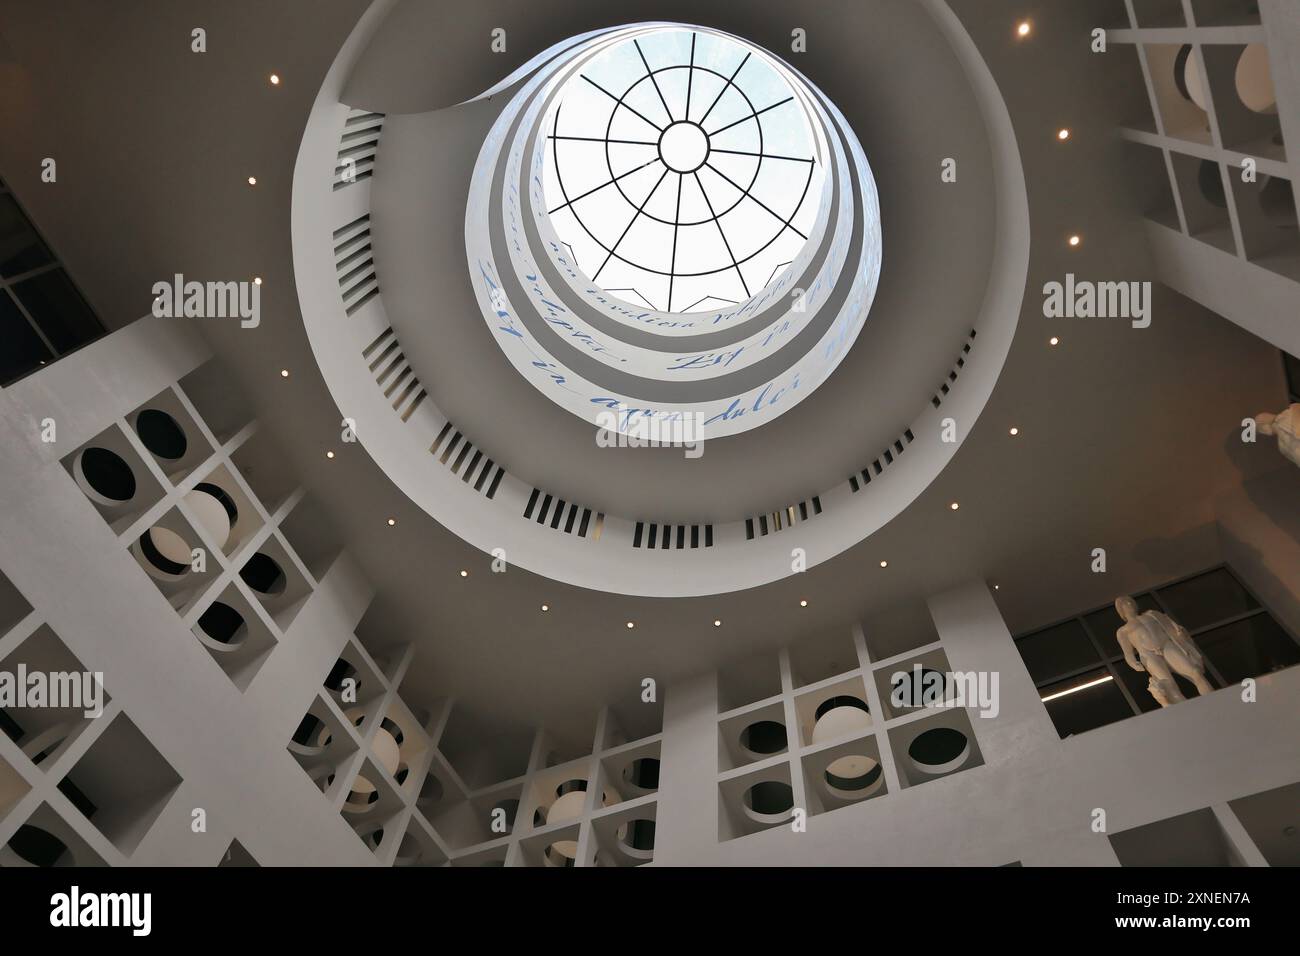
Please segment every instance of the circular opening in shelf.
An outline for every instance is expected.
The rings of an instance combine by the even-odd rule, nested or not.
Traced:
[[[128,463],[113,451],[103,448],[91,446],[83,450],[77,457],[74,470],[82,488],[103,504],[114,505],[129,501],[135,496],[137,485],[135,477]]]
[[[327,726],[323,721],[313,714],[308,713],[302,719],[291,740],[299,752],[318,753],[328,746],[332,741],[332,734]]]
[[[864,713],[869,713],[868,705],[859,698],[849,695],[839,695],[828,698],[816,707],[814,718],[816,722],[832,710],[840,708],[856,709]]]
[[[937,707],[948,697],[951,689],[948,675],[936,669],[922,666],[919,671],[913,668],[894,674],[891,680],[890,703],[897,708]]]
[[[188,544],[177,533],[167,528],[156,526],[146,531],[139,539],[140,552],[149,565],[163,575],[175,578],[185,575],[191,568],[190,562],[191,550]]]
[[[375,785],[364,776],[358,773],[352,784],[351,790],[345,803],[345,807],[355,812],[365,812],[381,799],[379,792]]]
[[[384,835],[384,829],[381,827],[372,831],[366,836],[365,841],[372,850],[378,849],[382,842]]]
[[[547,863],[552,866],[563,867],[574,867],[577,848],[577,841],[567,840],[560,840],[549,845],[545,851]]]
[[[743,794],[743,802],[748,815],[759,822],[766,823],[780,822],[788,817],[793,807],[793,792],[790,784],[780,781],[763,781],[752,786]]]
[[[618,829],[618,837],[624,849],[630,855],[646,859],[651,857],[655,843],[655,832],[656,824],[654,820],[644,819],[635,819],[629,821]]]
[[[816,744],[862,732],[870,726],[870,714],[866,703],[858,698],[847,695],[839,695],[828,699],[818,706],[815,713],[815,722],[811,736],[811,743]]]
[[[30,824],[23,824],[18,829],[9,840],[8,847],[18,858],[21,862],[29,866],[43,868],[56,866],[67,855],[71,863],[76,864],[67,846],[59,837],[37,826]]]
[[[848,755],[835,759],[825,770],[824,777],[827,788],[835,795],[850,799],[859,799],[877,791],[883,781],[882,767],[878,761],[866,755]]]
[[[279,564],[273,558],[259,551],[253,555],[240,571],[240,576],[254,591],[266,596],[277,596],[285,591],[287,584],[285,575]]]
[[[547,824],[552,824],[579,817],[582,813],[585,806],[587,782],[581,779],[573,779],[563,783],[556,788],[557,798],[546,812],[545,817]]]
[[[658,785],[660,762],[657,758],[649,757],[637,758],[623,770],[622,777],[625,782],[640,790],[656,790]]]
[[[220,601],[214,601],[199,617],[198,624],[203,633],[213,641],[230,648],[236,647],[242,643],[247,634],[247,627],[243,616],[234,608]]]
[[[393,739],[396,744],[400,746],[404,741],[404,734],[401,728],[396,722],[386,716],[381,722],[381,728],[386,731]]]
[[[155,457],[171,461],[176,461],[183,457],[188,447],[187,439],[184,431],[172,416],[165,412],[157,409],[143,409],[136,417],[136,431],[142,443]]]
[[[1175,86],[1179,94],[1186,100],[1193,100],[1188,87],[1186,73],[1188,61],[1192,54],[1193,48],[1191,44],[1183,44],[1175,57],[1173,70]]]
[[[223,488],[215,483],[207,482],[201,482],[196,485],[194,490],[201,492],[212,497],[220,504],[232,526],[237,523],[239,514],[237,505],[231,495]]]
[[[943,774],[955,769],[963,764],[969,755],[970,747],[969,739],[964,733],[954,728],[944,727],[936,727],[922,732],[911,743],[908,748],[908,755],[915,767],[928,774]]]
[[[777,753],[786,749],[788,745],[786,728],[778,722],[763,720],[749,725],[740,733],[740,744],[748,752],[759,755],[768,755]]]
[[[339,657],[324,681],[324,686],[329,690],[336,693],[341,693],[346,687],[345,681],[352,680],[351,689],[359,690],[361,682],[356,668],[344,658]]]

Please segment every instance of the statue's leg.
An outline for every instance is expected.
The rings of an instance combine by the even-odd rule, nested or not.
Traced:
[[[1170,667],[1179,674],[1193,682],[1197,689],[1199,696],[1211,693],[1214,689],[1205,676],[1202,669],[1198,666],[1184,653],[1182,649],[1171,643],[1166,649],[1165,657]]]
[[[1154,698],[1164,706],[1186,700],[1177,684],[1164,657],[1158,654],[1148,653],[1142,655],[1141,660],[1152,681],[1156,682],[1163,691],[1164,701],[1159,694],[1152,693]]]

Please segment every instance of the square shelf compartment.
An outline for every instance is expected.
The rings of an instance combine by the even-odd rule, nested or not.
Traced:
[[[173,389],[169,387],[128,414],[126,420],[140,442],[172,484],[177,485],[214,454],[212,446],[188,410]]]
[[[511,784],[477,793],[467,798],[448,797],[444,790],[442,798],[435,802],[424,796],[417,801],[417,808],[429,821],[434,830],[455,850],[465,849],[505,838],[515,831],[522,793],[522,784]]]
[[[804,637],[790,647],[788,652],[793,687],[798,688],[818,683],[859,669],[860,664],[851,631],[846,627],[818,632]]]
[[[223,570],[218,557],[209,551],[196,529],[177,507],[173,507],[129,543],[128,550],[141,569],[178,613],[185,617],[205,595]]]
[[[962,707],[937,711],[932,715],[889,728],[888,738],[903,787],[915,786],[982,765],[983,759],[968,715]]]
[[[726,717],[719,722],[719,770],[724,772],[774,757],[789,751],[789,731],[787,727],[784,702],[780,699],[760,707],[750,708]]]
[[[780,668],[776,653],[756,653],[737,660],[722,668],[718,674],[718,701],[719,711],[724,712],[780,695],[782,691]]]
[[[356,640],[352,639],[347,642],[323,683],[323,688],[341,709],[349,711],[359,707],[365,709],[384,696],[389,684],[371,657]]]
[[[869,711],[864,681],[862,675],[855,675],[796,696],[795,709],[801,745],[805,747],[822,744],[847,736],[855,736],[870,730],[874,722]]]
[[[180,390],[193,406],[216,439],[223,445],[253,420],[251,407],[244,398],[242,390],[219,360],[212,359],[185,375],[178,384]]]
[[[794,804],[790,765],[787,761],[781,761],[747,774],[731,777],[719,782],[719,840],[724,841],[778,827],[789,826],[793,818]]]
[[[642,744],[625,746],[601,758],[601,778],[608,796],[619,795],[615,803],[633,800],[652,794],[658,790],[660,765],[660,743],[657,739]]]
[[[348,790],[340,810],[343,817],[367,846],[378,855],[387,856],[394,852],[400,836],[400,818],[405,808],[404,803],[392,779],[374,760],[367,756],[348,784]]]
[[[280,532],[298,555],[315,581],[322,580],[342,552],[342,544],[329,514],[315,499],[305,495],[292,508],[280,525]]]
[[[318,697],[302,720],[289,741],[287,749],[318,788],[332,799],[342,790],[344,774],[357,751],[357,742],[353,732],[346,725],[343,718],[324,698]]]
[[[1229,214],[1223,168],[1214,161],[1174,152],[1171,156],[1176,181],[1190,235],[1195,238],[1234,256],[1237,251]]]
[[[129,858],[181,783],[181,778],[127,716],[119,713],[58,785],[58,790],[124,855]]]
[[[878,738],[867,732],[861,737],[818,748],[802,756],[801,763],[810,815],[831,811],[883,795],[887,792],[880,755]]]
[[[1255,156],[1285,161],[1286,155],[1270,68],[1268,46],[1263,43],[1248,44],[1222,44],[1204,45],[1202,49],[1220,137],[1224,148]]]
[[[260,427],[230,455],[234,466],[268,513],[273,516],[298,488],[292,469],[285,469],[283,447],[264,427]]]
[[[633,805],[593,816],[591,824],[594,845],[591,866],[638,866],[651,861],[654,853],[657,807],[656,801]]]
[[[1245,254],[1249,262],[1300,282],[1300,224],[1292,182],[1282,177],[1260,174],[1255,183],[1244,183],[1238,170],[1231,176],[1234,204],[1238,214]]]
[[[438,843],[433,830],[419,813],[413,813],[392,862],[394,867],[435,867],[444,865],[447,861],[447,857]]]
[[[370,740],[371,750],[392,777],[397,786],[403,793],[412,794],[422,782],[420,774],[428,764],[430,758],[428,737],[408,709],[400,699],[394,699]]]
[[[219,464],[208,471],[184,497],[184,505],[192,520],[203,528],[212,544],[216,545],[228,557],[239,556],[265,526],[265,520],[244,486],[225,464]]]
[[[1143,49],[1155,98],[1155,110],[1167,136],[1204,145],[1212,145],[1212,137],[1208,111],[1197,103],[1197,97],[1209,104],[1209,86],[1200,69],[1201,60],[1195,45],[1176,44],[1144,44]]]
[[[570,824],[547,828],[542,832],[531,835],[521,840],[519,844],[519,860],[521,865],[532,867],[571,867],[576,865],[581,826],[580,822],[576,820]]]
[[[86,715],[90,706],[52,707],[48,706],[16,707],[0,710],[0,727],[35,765],[47,771],[77,738],[99,717]],[[15,675],[20,673],[50,675],[74,675],[82,697],[78,702],[87,705],[94,702],[84,695],[99,693],[101,709],[108,706],[110,696],[102,686],[86,685],[87,670],[48,625],[43,625],[16,648],[0,665],[0,672]]]
[[[79,832],[46,804],[42,804],[25,823],[18,827],[0,851],[0,867],[102,867],[108,865]]]
[[[199,642],[241,693],[245,691],[275,648],[278,639],[264,612],[251,601],[235,582],[231,583],[199,613],[192,630]]]
[[[651,702],[644,702],[641,697],[641,686],[638,682],[619,705],[612,705],[607,709],[603,740],[598,742],[598,748],[602,751],[624,746],[630,742],[652,737],[661,733],[663,724],[663,704],[661,698]]]
[[[1111,834],[1108,838],[1122,867],[1226,867],[1240,864],[1235,862],[1236,854],[1212,810],[1205,808]]]
[[[934,705],[953,699],[955,689],[950,678],[951,668],[942,648],[936,647],[919,655],[874,670],[873,676],[886,720],[890,720],[925,709],[927,704]],[[931,700],[936,693],[942,695]]]
[[[163,499],[164,487],[118,425],[114,424],[61,460],[62,464],[77,485],[104,519],[116,533],[120,534]]]
[[[282,632],[287,630],[312,592],[312,586],[285,545],[276,535],[272,534],[245,557],[238,574],[264,608],[272,617]]]

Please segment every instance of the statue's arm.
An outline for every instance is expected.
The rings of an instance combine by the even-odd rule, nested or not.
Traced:
[[[1116,633],[1116,638],[1127,664],[1133,669],[1139,671],[1143,671],[1144,667],[1136,657],[1133,645],[1126,634],[1126,628],[1120,628]]]

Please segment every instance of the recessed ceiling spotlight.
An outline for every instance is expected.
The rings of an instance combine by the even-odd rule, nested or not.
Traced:
[[[1016,32],[1017,36],[1021,38],[1029,36],[1032,31],[1032,25],[1030,21],[1026,20],[1021,22],[1017,25]]]
[[[331,460],[335,458],[335,453],[331,450],[326,452],[326,458]]]
[[[271,73],[269,77],[269,82],[273,85],[279,85],[280,81],[279,75],[275,73]]]
[[[994,584],[993,587],[994,590],[998,590],[1000,589],[1000,585],[998,584]]]
[[[879,563],[881,568],[887,568],[888,566],[888,561],[886,560],[881,560]]]
[[[809,603],[806,599],[802,599],[799,603],[801,608],[802,607],[807,607]]]
[[[462,569],[458,574],[463,578],[467,578],[469,574],[468,570]]]
[[[953,501],[949,506],[951,510],[955,511],[959,509],[959,502]]]
[[[249,176],[247,179],[248,185],[253,186],[257,185],[257,179],[253,176]]]
[[[1070,138],[1071,132],[1068,128],[1061,128],[1057,134],[1057,139],[1060,141],[1065,141]]]
[[[1049,344],[1052,346],[1057,346],[1061,340],[1058,337],[1054,336],[1049,339]]]
[[[1081,237],[1077,234],[1072,234],[1068,239],[1068,244],[1072,247],[1078,247],[1081,241]]]
[[[288,378],[290,373],[288,369],[282,369],[280,372],[280,376],[283,378]]]
[[[713,622],[713,626],[716,627],[721,627],[722,623],[723,622],[719,619],[715,619]]]
[[[396,522],[395,519],[390,517],[387,521],[388,526],[395,526]]]
[[[548,604],[542,604],[539,609],[543,612],[548,612],[550,608]]]
[[[1017,436],[1019,433],[1019,428],[1014,426],[1009,429],[1009,435],[1013,436]]]
[[[262,285],[263,279],[259,276],[255,276],[253,281],[255,285],[259,286]]]
[[[628,621],[625,626],[629,629],[633,629],[635,625],[633,621]]]

